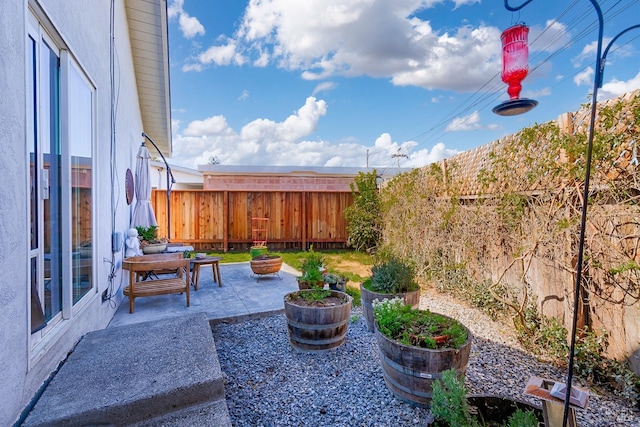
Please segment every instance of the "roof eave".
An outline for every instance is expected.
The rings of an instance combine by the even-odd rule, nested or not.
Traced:
[[[172,153],[170,85],[168,35],[167,4],[166,0],[125,0],[125,5],[127,18],[141,114],[142,118],[143,131],[150,136],[166,157],[170,157]]]

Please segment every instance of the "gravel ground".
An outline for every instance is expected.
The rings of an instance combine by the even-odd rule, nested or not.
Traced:
[[[426,426],[430,418],[428,409],[416,408],[395,398],[385,385],[377,354],[375,335],[367,331],[360,307],[353,308],[345,344],[337,349],[316,354],[295,351],[289,343],[285,316],[281,315],[234,324],[219,324],[212,328],[219,359],[225,380],[226,397],[233,426]],[[540,405],[536,401],[523,395],[522,390],[531,375],[563,381],[566,375],[563,371],[539,362],[522,350],[511,332],[478,311],[459,304],[447,297],[430,295],[421,298],[421,307],[454,317],[466,325],[474,335],[466,382],[470,393],[488,393],[514,397]],[[591,395],[587,410],[577,412],[579,425],[583,427],[625,426],[640,427],[640,414],[611,396]]]

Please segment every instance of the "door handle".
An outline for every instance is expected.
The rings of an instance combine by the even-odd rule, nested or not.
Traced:
[[[41,172],[41,187],[42,199],[45,200],[49,199],[50,193],[49,188],[50,190],[49,179],[49,170],[47,169],[42,169]]]

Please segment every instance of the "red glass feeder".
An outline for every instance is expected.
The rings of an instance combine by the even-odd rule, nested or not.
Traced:
[[[529,28],[523,24],[519,24],[506,29],[501,36],[503,52],[503,59],[502,80],[509,85],[508,92],[510,99],[493,108],[494,113],[507,116],[525,113],[535,107],[538,103],[537,101],[525,98],[518,98],[522,88],[521,81],[524,80],[528,73],[528,36]]]

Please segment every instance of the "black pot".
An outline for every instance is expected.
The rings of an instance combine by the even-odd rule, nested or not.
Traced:
[[[542,409],[539,407],[526,402],[515,399],[492,395],[469,395],[467,398],[471,411],[479,421],[485,422],[487,426],[503,426],[514,413],[519,409],[525,411],[532,410],[538,419],[538,425],[544,427],[544,421]],[[449,427],[437,422],[431,424],[432,427]]]

